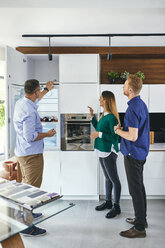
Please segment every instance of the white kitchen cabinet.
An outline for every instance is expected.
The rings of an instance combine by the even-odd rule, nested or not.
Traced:
[[[142,89],[140,93],[141,99],[145,102],[147,107],[149,106],[149,85],[144,85],[143,84]]]
[[[161,151],[150,151],[145,164],[144,165],[144,170],[143,174],[144,178],[144,183],[146,191],[147,196],[161,196],[165,195],[165,186],[164,188],[165,182],[165,152]],[[128,184],[127,181],[124,163],[124,159],[123,155],[119,151],[117,162],[117,167],[120,180],[121,184],[121,197],[125,196],[129,196]],[[103,174],[101,166],[100,167],[100,195],[105,195],[105,178]]]
[[[47,191],[49,192],[53,192],[60,193],[61,185],[61,181],[60,164],[60,151],[44,151],[44,164],[43,179],[41,187],[42,189]]]
[[[127,104],[128,100],[127,95],[126,97],[123,93],[123,84],[117,84],[119,85],[111,84],[101,84],[100,87],[100,93],[107,90],[108,91],[112,91],[114,93],[116,100],[117,108],[119,113],[125,112],[128,106]],[[140,95],[143,101],[146,103],[146,104],[148,108],[148,87],[150,86],[146,85],[143,85]]]
[[[165,84],[163,85],[164,84],[159,85],[158,84],[154,85],[149,85],[149,112],[154,113],[159,112],[163,112],[164,114],[165,110]]]
[[[67,85],[65,84],[61,84],[60,87],[60,113],[89,113],[88,105],[89,106],[91,106],[94,110],[96,113],[98,108],[99,100],[98,87],[100,87],[96,84],[71,84]]]
[[[60,55],[59,64],[59,68],[60,68],[59,72],[60,76],[60,82],[63,83],[97,83],[98,81],[98,62],[99,58],[97,54],[63,54],[65,55]]]
[[[97,178],[98,162],[97,157],[95,152],[91,151],[84,152],[84,151],[78,152],[80,151],[71,151],[67,152],[61,152],[61,174],[62,182],[61,186],[62,190],[62,195],[79,196],[97,196],[98,192],[98,188],[97,185],[98,181]]]
[[[24,85],[24,82],[27,80],[28,76],[28,75],[27,56],[19,52],[12,48],[7,46],[6,49],[6,75],[7,85],[15,84],[20,85]]]
[[[161,151],[150,151],[145,164],[144,167],[144,179],[146,190],[146,194],[150,196],[151,194],[151,196],[158,195],[156,196],[165,195],[165,186],[164,188],[165,182],[165,152]]]
[[[126,111],[127,107],[127,102],[128,100],[126,96],[124,95],[123,94],[123,85],[121,84],[119,85],[115,84],[117,85],[107,84],[101,84],[100,87],[100,94],[104,91],[110,91],[114,93],[116,100],[116,101],[118,112],[122,112],[121,113]]]

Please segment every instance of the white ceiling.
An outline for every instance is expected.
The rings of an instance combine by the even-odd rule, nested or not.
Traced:
[[[118,0],[114,1],[106,0],[69,0],[45,0],[0,0],[0,45],[4,46],[8,45],[13,47],[22,46],[48,46],[48,38],[22,38],[22,34],[74,34],[97,33],[165,33],[165,0]],[[114,37],[112,40],[112,46],[145,46],[149,45],[154,46],[165,46],[165,37],[138,37],[126,38]],[[108,38],[93,38],[89,37],[87,38],[52,38],[50,43],[54,46],[108,46]]]

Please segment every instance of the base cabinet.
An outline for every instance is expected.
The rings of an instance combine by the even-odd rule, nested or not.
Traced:
[[[144,165],[144,170],[143,174],[144,178],[144,183],[146,191],[146,195],[150,197],[151,196],[164,196],[165,194],[165,186],[164,188],[165,182],[165,152],[163,151],[159,151],[153,152],[155,151],[150,151],[145,164]],[[117,161],[117,165],[118,173],[121,184],[121,197],[124,196],[128,196],[129,194],[128,186],[125,169],[124,164],[124,159],[123,155],[119,152]],[[105,178],[103,174],[101,166],[100,167],[100,195],[104,196],[105,194]]]
[[[44,166],[43,179],[41,187],[44,190],[49,192],[53,192],[62,193],[60,192],[61,186],[61,181],[60,164],[60,151],[44,151]]]
[[[165,195],[165,186],[164,188],[165,182],[165,152],[163,151],[150,151],[145,164],[144,167],[144,181],[146,190],[146,194],[149,196],[154,196],[154,195],[158,196],[162,196]]]
[[[61,185],[62,191],[62,195],[79,196],[95,196],[98,194],[98,190],[97,183],[98,182],[97,178],[98,172],[97,174],[98,163],[96,154],[92,151],[80,151],[82,152],[76,151],[71,151],[67,152],[63,151],[65,152],[61,152],[61,175],[62,181]]]
[[[61,194],[65,196],[95,196],[99,195],[104,196],[105,194],[105,178],[103,174],[102,169],[99,163],[96,153],[92,151],[44,151],[44,166],[43,181],[41,186],[43,190],[50,192],[56,192]],[[165,152],[161,151],[150,151],[146,162],[144,166],[144,182],[147,196],[165,196]],[[121,184],[121,197],[129,196],[128,184],[125,171],[123,155],[119,151],[117,162],[117,167],[120,180]]]

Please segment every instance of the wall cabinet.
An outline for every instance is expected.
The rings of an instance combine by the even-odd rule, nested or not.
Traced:
[[[100,95],[101,93],[101,92],[106,91],[112,91],[114,93],[116,100],[116,101],[118,112],[125,112],[127,108],[127,101],[128,101],[126,96],[124,95],[123,94],[123,85],[110,85],[112,84],[106,85],[106,84],[104,85],[100,85]]]
[[[89,106],[90,106],[95,110],[93,111],[97,112],[98,103],[99,103],[98,85],[96,84],[78,84],[80,85],[75,84],[71,84],[65,85],[67,84],[61,84],[60,87],[60,112],[63,113],[89,113],[88,105]]]
[[[66,54],[64,55],[60,55],[59,65],[60,71],[60,82],[63,83],[97,83],[98,81],[98,60],[99,58],[97,54]]]
[[[100,93],[106,90],[111,91],[114,93],[116,100],[117,108],[119,113],[125,112],[128,106],[127,104],[128,100],[128,99],[123,93],[123,85],[119,84],[114,85],[110,84],[103,84],[105,85],[100,85]],[[146,85],[143,85],[140,96],[141,96],[142,99],[146,104],[148,108],[148,87],[150,86]]]
[[[71,151],[69,152],[61,152],[61,172],[62,184],[61,182],[62,195],[81,196],[96,196],[98,193],[98,189],[97,185],[98,181],[97,179],[98,171],[97,173],[98,167],[98,161],[95,152],[89,152],[91,151],[85,152],[81,151],[81,152],[77,151],[73,152]]]
[[[149,111],[153,113],[156,112],[165,112],[165,85],[160,85],[156,84],[158,85],[149,85]]]
[[[7,46],[6,49],[6,75],[7,85],[15,84],[20,85],[24,85],[24,82],[27,80],[28,76],[27,58],[27,56],[17,51],[12,48]]]

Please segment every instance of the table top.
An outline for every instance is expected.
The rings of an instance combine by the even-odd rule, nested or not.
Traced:
[[[74,204],[62,199],[61,198],[54,201],[48,203],[35,209],[35,213],[42,213],[42,217],[36,220],[34,220],[32,215],[32,211],[24,208],[16,204],[11,202],[6,199],[0,197],[0,242],[1,242],[9,238],[26,229],[30,226],[34,224],[37,224],[45,220],[63,212],[64,211],[74,206]]]

